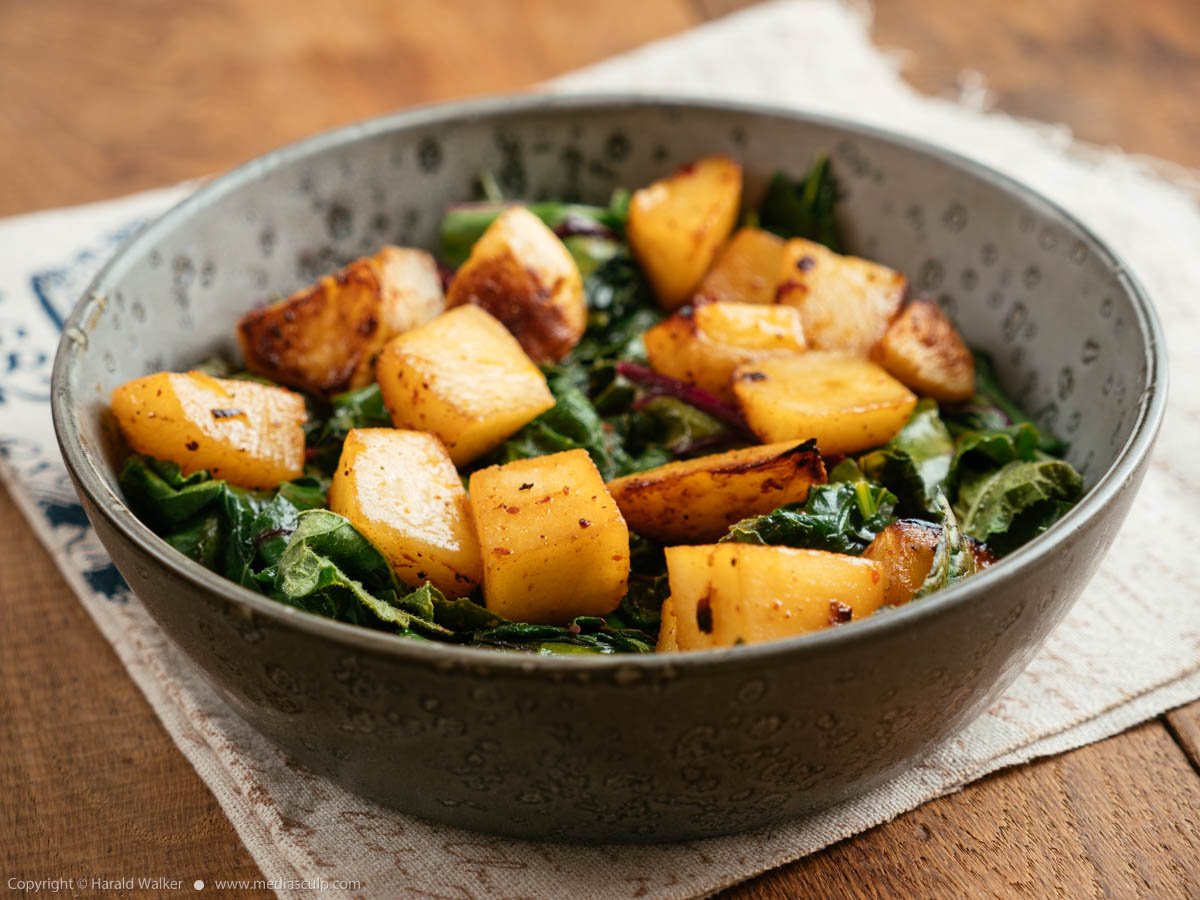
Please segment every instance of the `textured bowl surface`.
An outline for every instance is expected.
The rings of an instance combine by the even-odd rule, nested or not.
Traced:
[[[1128,510],[1164,408],[1165,370],[1161,336],[1151,307],[1111,253],[1065,212],[1008,179],[935,148],[864,128],[757,107],[663,99],[530,97],[417,110],[323,135],[263,157],[210,184],[132,239],[106,267],[69,319],[53,376],[53,407],[60,443],[88,514],[121,572],[161,626],[245,718],[307,765],[369,798],[430,819],[520,836],[588,841],[677,839],[731,832],[785,819],[853,797],[907,767],[976,715],[1019,673],[1086,584]],[[744,160],[751,202],[776,167],[799,174],[817,152],[830,152],[847,196],[838,211],[852,251],[896,267],[952,314],[969,341],[994,353],[1003,381],[1037,420],[1071,442],[1070,460],[1084,475],[1089,493],[1053,530],[980,575],[924,602],[851,626],[765,645],[660,657],[548,658],[418,643],[329,621],[277,604],[210,573],[163,544],[125,508],[115,484],[120,451],[106,407],[113,386],[158,369],[182,369],[216,351],[232,352],[233,323],[252,303],[294,290],[334,267],[390,242],[434,248],[443,204],[469,197],[475,174],[491,169],[508,197],[605,199],[615,186],[638,186],[699,155],[725,152]]]

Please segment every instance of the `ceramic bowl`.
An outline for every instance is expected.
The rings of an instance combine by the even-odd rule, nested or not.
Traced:
[[[933,146],[843,122],[754,106],[654,98],[532,96],[419,109],[349,127],[268,154],[208,184],[130,240],[100,274],[68,320],[53,374],[53,413],[63,454],[95,530],[147,610],[235,710],[299,761],[363,796],[425,818],[515,836],[582,841],[660,841],[726,834],[794,817],[858,795],[909,767],[979,714],[1023,668],[1087,583],[1125,516],[1142,476],[1164,407],[1166,373],[1162,335],[1146,296],[1109,249],[1064,211],[1015,181]],[[639,186],[704,153],[728,153],[744,161],[750,201],[776,167],[799,173],[818,152],[829,152],[846,194],[838,212],[851,250],[899,269],[954,316],[968,341],[993,353],[1004,383],[1040,423],[1071,442],[1069,459],[1086,477],[1085,499],[1050,531],[980,575],[892,614],[806,636],[718,651],[643,657],[553,658],[421,643],[316,617],[241,588],[175,552],[132,515],[116,486],[120,449],[106,411],[111,389],[130,379],[162,369],[181,369],[217,351],[232,352],[233,323],[253,302],[289,292],[386,242],[435,248],[443,205],[470,197],[476,173],[490,169],[508,197],[605,199],[616,186]]]

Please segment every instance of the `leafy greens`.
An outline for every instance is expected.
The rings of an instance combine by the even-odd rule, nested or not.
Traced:
[[[860,457],[859,464],[866,476],[886,486],[899,498],[898,507],[901,515],[928,517],[936,511],[935,495],[949,473],[955,453],[954,439],[940,417],[937,403],[930,398],[919,401],[905,426],[889,443]]]
[[[353,624],[393,628],[402,634],[439,636],[450,634],[449,630],[433,622],[435,589],[427,585],[411,591],[400,583],[387,559],[341,515],[325,510],[310,510],[301,515],[280,560],[272,594],[279,601],[306,611]]]
[[[172,546],[208,568],[247,587],[266,592],[275,578],[275,568],[302,511],[325,506],[328,481],[314,475],[281,484],[274,492],[250,491],[213,478],[204,470],[184,476],[178,465],[135,454],[127,460],[118,480],[132,509]]]
[[[922,584],[914,594],[913,599],[919,599],[944,588],[956,581],[975,573],[978,569],[978,560],[974,550],[962,533],[950,504],[941,488],[935,491],[933,504],[940,518],[940,533],[930,571]]]
[[[961,479],[955,510],[965,533],[985,543],[1000,556],[1008,553],[1042,533],[1066,513],[1082,494],[1082,478],[1067,462],[1056,459],[1015,460],[995,469],[973,473]]]
[[[563,627],[509,622],[471,597],[448,599],[428,582],[415,589],[401,582],[383,554],[345,518],[325,508],[329,482],[350,429],[392,426],[377,384],[321,401],[308,398],[306,475],[270,491],[249,491],[199,472],[184,476],[177,465],[135,455],[127,460],[119,479],[131,507],[174,548],[212,570],[288,605],[334,619],[422,639],[541,653],[649,652],[653,648],[669,586],[662,546],[631,533],[627,596],[608,617],[578,617]],[[967,404],[941,410],[933,399],[920,400],[903,429],[884,446],[832,466],[828,483],[812,487],[806,500],[734,523],[721,541],[782,545],[858,555],[898,516],[915,516],[941,525],[932,569],[915,596],[925,596],[973,573],[978,565],[972,537],[1002,556],[1041,533],[1066,512],[1082,493],[1082,478],[1061,458],[1068,446],[1037,426],[1003,390],[989,356],[976,353],[976,392]],[[647,369],[642,334],[662,320],[655,294],[625,239],[630,194],[617,190],[607,206],[551,201],[525,205],[562,239],[583,275],[588,314],[585,334],[569,355],[544,369],[555,404],[473,465],[477,467],[575,449],[586,449],[606,481],[698,453],[735,447],[751,439],[737,410],[693,387]],[[820,156],[798,181],[776,171],[748,222],[786,238],[805,237],[841,253],[843,245],[834,214],[839,192],[828,156]],[[451,269],[465,262],[478,238],[508,207],[494,177],[480,177],[482,201],[449,207],[441,224],[441,259]],[[199,366],[219,377],[261,379],[213,359]]]
[[[539,218],[559,237],[565,239],[576,236],[589,236],[618,239],[623,237],[627,215],[628,193],[616,191],[607,207],[553,201],[522,204]],[[501,213],[515,205],[498,199],[483,202],[456,204],[448,209],[441,222],[441,257],[446,264],[456,267],[466,261],[474,244]]]
[[[785,238],[800,237],[819,242],[835,252],[841,252],[843,246],[834,216],[834,210],[838,196],[837,182],[831,170],[829,156],[819,156],[802,179],[793,182],[782,170],[775,173],[768,184],[766,193],[757,213],[758,226]]]
[[[365,387],[335,395],[326,409],[309,399],[308,420],[305,426],[306,446],[309,466],[325,474],[330,474],[336,466],[346,435],[354,428],[391,427],[392,423],[377,382]]]
[[[449,600],[428,582],[414,591],[400,582],[384,556],[344,517],[326,510],[310,510],[302,513],[279,562],[272,596],[286,604],[335,619],[422,638],[545,653],[585,653],[648,652],[653,649],[653,638],[635,627],[613,626],[601,617],[578,617],[565,626],[535,625],[511,622],[467,598]]]
[[[1067,443],[1038,428],[1029,416],[1009,397],[1000,384],[991,356],[977,349],[974,353],[975,363],[975,394],[969,402],[946,416],[945,421],[952,434],[957,436],[970,431],[991,431],[1002,430],[1010,426],[1028,426],[1036,436],[1038,450],[1056,456],[1063,456],[1068,448]]]
[[[854,480],[838,481],[812,487],[805,503],[785,505],[767,514],[742,520],[731,527],[729,532],[721,541],[788,546],[859,555],[893,519],[896,503],[896,496],[881,486],[862,478]]]

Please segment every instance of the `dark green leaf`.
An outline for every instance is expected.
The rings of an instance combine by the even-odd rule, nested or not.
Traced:
[[[605,481],[615,477],[628,469],[629,461],[618,440],[614,437],[586,396],[573,382],[571,372],[551,369],[547,377],[547,382],[556,400],[555,406],[532,421],[478,462],[479,466],[492,465],[574,449],[584,449],[588,451]]]
[[[934,505],[940,520],[941,528],[932,566],[925,580],[914,594],[913,599],[920,599],[976,572],[978,567],[975,552],[961,530],[949,502],[941,489],[937,489],[934,498]]]
[[[537,625],[510,622],[468,598],[449,600],[429,583],[413,591],[402,585],[381,553],[343,517],[322,509],[299,514],[299,523],[278,565],[274,596],[282,602],[342,621],[437,639],[536,652],[647,652],[652,649],[652,638],[633,627],[614,627],[601,618],[582,617],[565,626]]]
[[[866,481],[846,481],[812,487],[806,503],[783,506],[766,515],[749,518],[736,523],[721,541],[727,541],[817,549],[859,555],[892,519],[896,498],[885,488]]]
[[[947,480],[949,485],[956,485],[964,474],[972,472],[977,474],[1017,460],[1031,461],[1046,456],[1038,449],[1039,437],[1037,429],[1029,423],[1021,423],[988,431],[968,431],[958,436],[955,454]]]
[[[507,620],[489,611],[482,605],[469,598],[450,599],[442,598],[434,599],[434,618],[437,623],[455,632],[467,633],[496,627],[507,622]]]
[[[631,410],[642,390],[627,378],[617,372],[615,365],[605,362],[600,362],[591,367],[584,382],[588,388],[592,404],[602,416],[617,415]]]
[[[446,600],[439,593],[434,600],[434,617],[437,624],[453,632],[452,640],[516,650],[544,653],[588,653],[645,652],[653,646],[649,636],[628,623],[619,621],[616,614],[611,618],[581,617],[566,626],[536,625],[512,622],[488,610],[471,599]]]
[[[579,617],[566,626],[535,625],[522,623],[508,623],[475,632],[471,638],[474,644],[520,650],[533,650],[545,654],[578,653],[585,652],[606,654],[621,652],[645,653],[654,651],[654,643],[650,636],[635,629],[618,629],[609,627],[605,619],[597,617]]]
[[[785,238],[800,237],[819,242],[840,253],[842,245],[834,215],[838,194],[836,179],[831,172],[829,157],[822,155],[816,159],[803,179],[793,182],[784,172],[777,172],[772,176],[758,213],[758,226]]]
[[[631,573],[627,592],[616,612],[606,618],[610,624],[639,630],[648,634],[657,634],[661,619],[661,607],[669,595],[670,591],[667,575],[647,576]]]
[[[163,536],[166,542],[180,552],[210,569],[216,569],[221,552],[223,539],[221,516],[215,512],[200,514]]]
[[[320,508],[326,505],[330,479],[313,475],[306,475],[292,481],[282,483],[278,489],[278,494],[291,503],[299,510]]]
[[[268,385],[277,386],[276,382],[262,375],[240,369],[223,356],[215,355],[206,358],[199,363],[191,367],[191,369],[202,372],[215,378],[219,378],[253,382]]]
[[[1016,460],[999,468],[965,474],[961,478],[955,512],[965,533],[985,543],[999,555],[1004,555],[1043,532],[1067,511],[1082,494],[1082,478],[1068,463],[1058,460]]]
[[[308,420],[305,427],[308,466],[325,475],[332,474],[339,458],[344,440],[352,428],[392,427],[391,419],[384,403],[377,383],[365,387],[335,395],[327,406],[307,397],[308,409]]]
[[[449,635],[449,630],[433,622],[435,605],[442,595],[429,584],[411,591],[400,583],[387,559],[344,517],[326,510],[309,510],[299,514],[297,525],[278,564],[274,595],[280,601],[311,612],[351,623],[438,636]]]
[[[478,461],[478,466],[504,464],[514,460],[530,458],[580,448],[578,443],[553,429],[543,421],[535,419],[494,450]]]
[[[614,236],[619,238],[623,235],[628,201],[625,193],[614,193],[612,204],[607,207],[571,203],[547,202],[523,204],[561,238],[576,235]],[[466,261],[474,244],[501,213],[515,204],[494,202],[459,204],[448,209],[441,222],[441,258],[448,266],[457,267]]]
[[[975,396],[965,405],[947,413],[943,417],[950,430],[956,437],[970,431],[992,431],[1004,429],[1008,426],[1026,424],[1036,430],[1038,450],[1055,456],[1062,456],[1068,448],[1067,443],[1038,428],[1032,420],[1008,395],[1001,386],[991,357],[982,351],[975,350]]]
[[[147,456],[134,455],[127,460],[119,476],[119,483],[127,501],[136,514],[157,530],[186,521],[215,501],[224,489],[224,482],[212,480],[207,471],[198,471],[186,477],[182,476],[180,467],[175,463],[157,460]]]
[[[918,403],[904,428],[885,446],[860,457],[859,464],[867,477],[888,487],[899,499],[899,510],[902,515],[926,516],[935,515],[934,495],[949,473],[955,450],[954,440],[940,418],[937,403],[927,397]]]
[[[602,262],[583,282],[588,306],[588,325],[582,340],[562,364],[566,366],[591,363],[601,359],[642,360],[646,355],[640,339],[644,331],[662,320],[654,293],[637,263],[627,251],[623,250]]]
[[[630,560],[631,572],[635,574],[655,577],[666,573],[666,562],[663,547],[650,539],[635,533],[630,533]]]
[[[352,428],[391,427],[392,423],[377,382],[365,387],[335,395],[331,400],[331,414],[328,421],[328,430],[330,435],[343,439]]]
[[[677,398],[668,396],[657,396],[645,403],[638,412],[657,423],[657,442],[662,443],[675,455],[685,455],[695,448],[711,449],[716,439],[729,438],[730,434],[728,427],[712,416]]]
[[[225,537],[223,558],[220,571],[228,578],[253,589],[257,589],[256,570],[262,567],[257,564],[260,548],[266,550],[272,560],[263,564],[269,566],[276,562],[297,523],[298,509],[284,498],[251,491],[226,484],[219,501],[223,532]]]
[[[606,479],[611,478],[621,465],[619,449],[612,446],[606,435],[605,424],[583,391],[571,384],[568,376],[552,372],[547,381],[557,401],[554,407],[542,414],[539,418],[545,425],[589,451]]]
[[[309,475],[280,485],[275,492],[251,491],[209,477],[205,471],[183,478],[177,465],[138,455],[127,460],[121,474],[121,486],[130,505],[172,546],[211,569],[255,590],[269,589],[274,570],[302,509],[324,506],[329,482]]]

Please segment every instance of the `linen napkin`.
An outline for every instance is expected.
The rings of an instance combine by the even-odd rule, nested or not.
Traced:
[[[1200,493],[1192,461],[1200,440],[1197,358],[1186,351],[1200,344],[1195,298],[1200,297],[1200,213],[1194,201],[1195,177],[1145,160],[1074,143],[1066,130],[986,113],[980,104],[921,97],[901,81],[893,61],[870,43],[865,12],[830,0],[794,0],[755,8],[559,79],[549,90],[656,90],[763,101],[840,115],[927,138],[1017,176],[1070,209],[1122,254],[1152,295],[1174,346],[1171,407],[1143,489],[1117,542],[1083,597],[1020,679],[981,717],[915,769],[862,798],[804,819],[749,834],[686,844],[595,848],[519,842],[433,825],[374,805],[301,768],[241,721],[165,638],[120,578],[86,523],[56,449],[48,411],[50,366],[63,319],[103,260],[137,225],[187,194],[187,185],[113,201],[0,221],[0,477],[180,749],[211,789],[280,897],[351,896],[678,898],[703,896],[862,831],[999,768],[1096,741],[1200,695],[1200,577],[1193,565],[1200,543],[1192,518]],[[177,877],[215,884],[220,872],[178,872]]]

